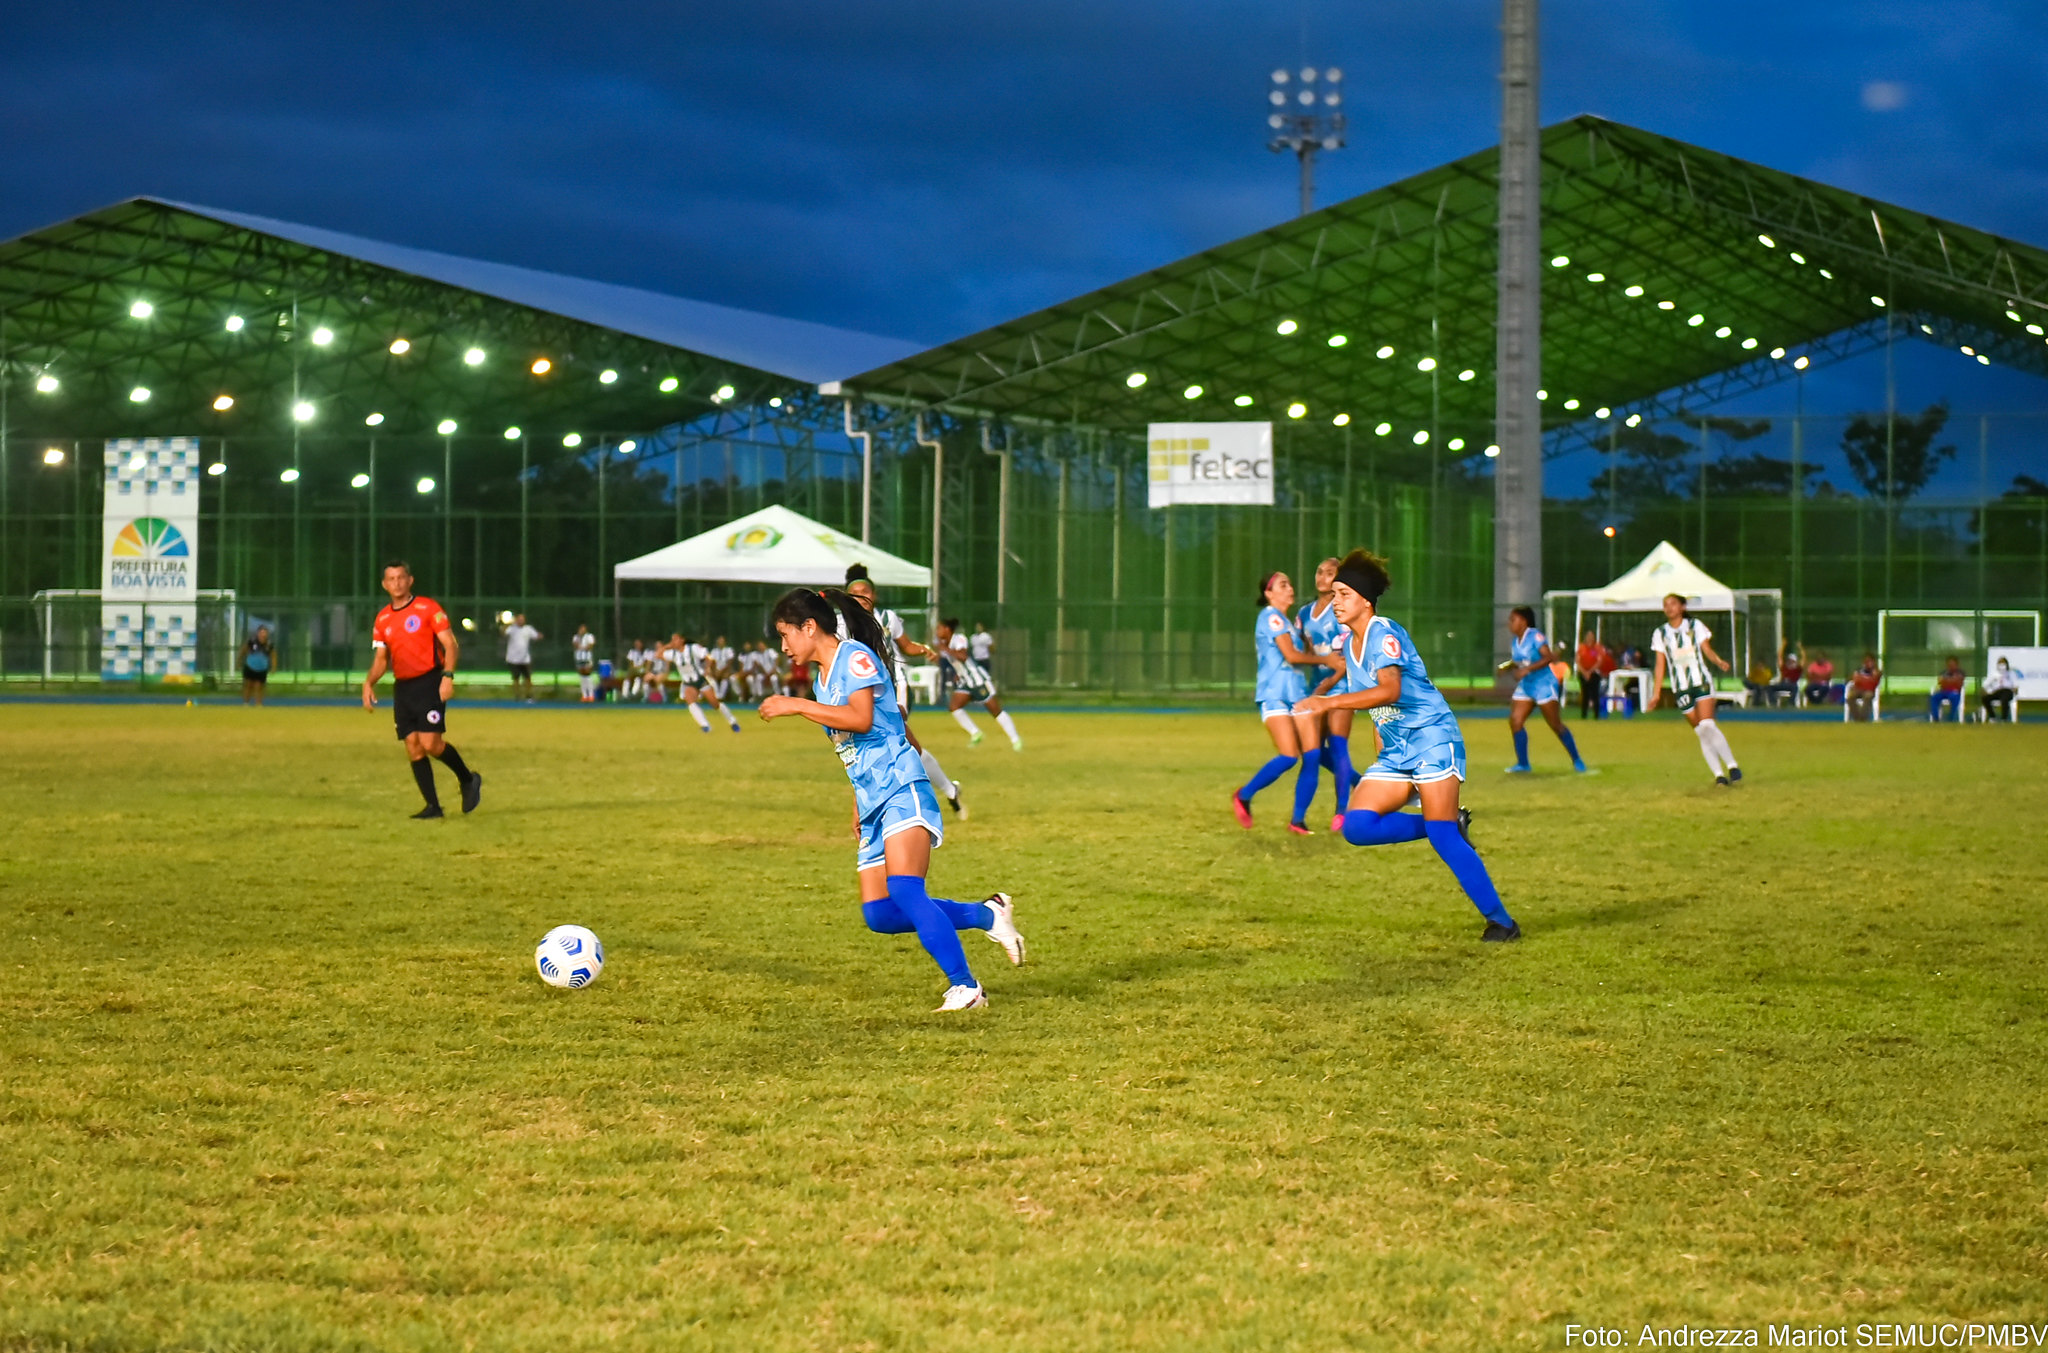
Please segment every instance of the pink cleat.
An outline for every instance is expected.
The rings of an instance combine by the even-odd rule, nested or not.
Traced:
[[[1232,793],[1232,806],[1233,812],[1240,826],[1248,831],[1253,828],[1253,820],[1249,805],[1238,794]]]
[[[1340,812],[1333,816],[1330,828],[1331,833],[1342,835],[1344,828],[1345,814]]]
[[[1291,834],[1303,836],[1308,836],[1313,835],[1312,831],[1303,824],[1298,822],[1289,822],[1287,829]]]

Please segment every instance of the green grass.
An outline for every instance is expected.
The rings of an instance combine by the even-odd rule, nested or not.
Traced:
[[[1504,781],[1505,726],[1471,722],[1477,841],[1530,938],[1496,949],[1426,845],[1366,851],[1280,833],[1284,787],[1267,792],[1255,834],[1229,823],[1225,793],[1268,753],[1253,716],[1026,715],[1024,756],[923,719],[975,810],[934,859],[941,895],[1014,891],[1035,961],[1020,973],[968,936],[994,1006],[968,1018],[930,1015],[942,982],[915,945],[859,926],[839,769],[815,730],[786,724],[703,738],[677,712],[455,711],[455,737],[489,782],[482,813],[423,825],[386,716],[328,708],[0,706],[0,905],[14,966],[0,1018],[0,1349],[1254,1349],[1562,1347],[1564,1325],[2024,1318],[2048,1310],[2047,729],[1725,723],[1752,779],[1740,792],[1713,790],[1688,732],[1662,718],[1584,732],[1599,778],[1570,779],[1548,734],[1533,729],[1540,776]],[[556,993],[533,976],[532,943],[565,919],[594,926],[612,961],[597,987]]]

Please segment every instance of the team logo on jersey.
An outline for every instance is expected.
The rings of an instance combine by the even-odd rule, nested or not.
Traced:
[[[866,652],[856,652],[850,657],[849,670],[855,677],[865,679],[877,675],[877,667]]]
[[[1382,650],[1389,659],[1398,659],[1401,655],[1401,648],[1398,640],[1390,635],[1384,638],[1382,642]]]
[[[417,632],[421,624],[420,618],[416,615],[408,615],[404,621],[403,628],[409,633]]]
[[[1284,623],[1281,617],[1277,614],[1269,617],[1268,624],[1269,630],[1276,633],[1281,631],[1284,627]]]
[[[726,549],[736,552],[770,550],[784,539],[782,532],[764,524],[745,528],[730,535],[726,541]]]

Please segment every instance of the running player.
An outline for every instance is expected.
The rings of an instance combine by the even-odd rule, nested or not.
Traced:
[[[1288,830],[1299,835],[1310,834],[1304,819],[1314,797],[1320,760],[1320,717],[1294,711],[1309,693],[1300,667],[1320,667],[1321,659],[1303,650],[1288,614],[1296,593],[1286,574],[1276,571],[1265,576],[1260,588],[1262,608],[1255,623],[1255,649],[1258,661],[1255,694],[1263,724],[1277,752],[1232,798],[1232,809],[1240,825],[1248,830],[1254,825],[1249,801],[1259,791],[1299,763],[1293,815]]]
[[[681,678],[681,695],[686,707],[702,732],[707,734],[711,731],[709,722],[699,704],[700,697],[711,700],[735,734],[740,732],[740,725],[723,700],[722,692],[708,674],[708,651],[703,647],[677,634],[670,642],[680,655],[678,668]]]
[[[929,897],[925,882],[932,850],[943,843],[943,825],[932,787],[909,743],[883,651],[891,642],[872,614],[846,592],[796,589],[777,602],[770,616],[785,652],[798,664],[816,663],[820,670],[817,702],[776,695],[763,703],[758,713],[765,721],[791,714],[811,720],[826,731],[853,784],[860,902],[869,929],[886,934],[915,933],[950,983],[938,1011],[958,1011],[987,1005],[986,995],[969,968],[956,931],[981,930],[1002,947],[1013,964],[1023,964],[1027,953],[1008,894],[994,892],[983,903],[965,904]]]
[[[1511,636],[1511,659],[1507,667],[1517,678],[1510,704],[1509,722],[1517,763],[1505,769],[1512,774],[1531,773],[1525,724],[1531,711],[1540,708],[1550,728],[1566,750],[1576,773],[1588,772],[1570,732],[1562,724],[1560,709],[1562,683],[1551,665],[1560,659],[1544,632],[1535,627],[1535,611],[1529,606],[1516,606],[1507,620]]]
[[[1686,598],[1674,592],[1662,600],[1667,623],[1656,630],[1651,643],[1655,656],[1655,680],[1650,708],[1661,702],[1667,674],[1677,707],[1692,726],[1716,784],[1724,787],[1741,783],[1743,776],[1728,742],[1715,721],[1716,703],[1708,661],[1728,672],[1732,664],[1718,656],[1711,647],[1711,631],[1701,622],[1688,616]]]
[[[965,709],[969,703],[980,702],[994,718],[1019,752],[1023,750],[1021,738],[1011,717],[1003,708],[992,678],[984,667],[972,658],[970,649],[956,619],[945,619],[939,626],[935,636],[944,688],[948,693],[951,716],[969,732],[970,746],[980,743],[983,735]]]
[[[1334,557],[1321,560],[1315,572],[1316,597],[1297,611],[1296,624],[1308,649],[1319,656],[1339,653],[1348,636],[1335,616],[1332,588],[1339,561]],[[1333,709],[1324,716],[1321,763],[1331,774],[1336,793],[1331,832],[1341,833],[1344,808],[1356,779],[1348,749],[1353,716],[1349,709]],[[1317,680],[1312,694],[1327,694],[1342,678],[1342,665],[1331,663],[1305,673],[1305,680]]]
[[[879,608],[877,594],[865,565],[855,563],[846,569],[846,592],[859,602],[876,620],[887,642],[881,655],[892,678],[898,708],[904,724],[905,737],[916,751],[929,780],[961,820],[965,820],[967,812],[961,801],[958,783],[948,777],[935,757],[908,726],[909,696],[907,669],[903,661],[903,652],[935,658],[935,651],[906,637],[902,618],[890,608]]]
[[[594,658],[596,639],[585,625],[579,625],[571,641],[574,665],[578,676],[581,702],[591,703],[597,700],[597,681]]]
[[[404,742],[415,779],[426,805],[414,819],[443,818],[429,757],[442,761],[457,777],[464,814],[475,810],[480,801],[481,775],[470,771],[457,750],[446,742],[446,705],[452,695],[460,649],[446,613],[433,600],[414,595],[414,577],[408,563],[395,561],[384,567],[381,583],[390,600],[373,621],[373,657],[360,691],[364,710],[376,709],[375,687],[388,667],[394,674],[394,713],[397,736]]]
[[[1344,651],[1346,670],[1340,693],[1305,699],[1298,708],[1314,713],[1336,708],[1368,709],[1381,741],[1380,755],[1363,773],[1345,816],[1344,838],[1353,845],[1384,845],[1427,838],[1487,922],[1482,941],[1503,942],[1520,939],[1521,929],[1502,904],[1485,867],[1469,841],[1470,814],[1459,805],[1460,786],[1465,776],[1466,754],[1459,726],[1446,701],[1433,685],[1407,631],[1378,613],[1377,602],[1389,585],[1385,560],[1359,549],[1341,560],[1333,591],[1339,620],[1353,634]],[[1421,798],[1421,815],[1400,812],[1413,794]]]

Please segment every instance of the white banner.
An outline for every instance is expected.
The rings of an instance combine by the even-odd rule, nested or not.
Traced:
[[[190,437],[109,439],[105,451],[102,575],[102,678],[130,680],[143,675],[181,682],[196,679],[199,488],[199,439]]]
[[[1226,423],[1151,423],[1148,434],[1148,504],[1152,509],[1181,504],[1271,505],[1274,500],[1274,460],[1271,422],[1234,422]]]

